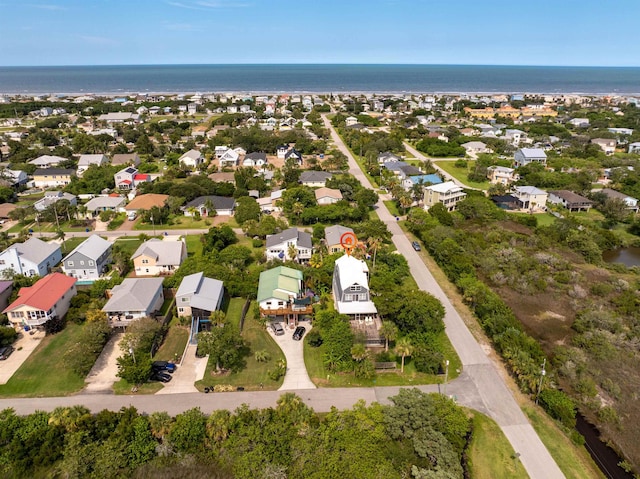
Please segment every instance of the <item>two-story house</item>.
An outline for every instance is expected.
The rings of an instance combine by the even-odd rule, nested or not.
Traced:
[[[428,186],[424,188],[424,209],[427,210],[436,204],[439,203],[443,204],[449,212],[455,210],[457,204],[465,198],[466,194],[463,189],[452,181],[448,181],[439,184]]]
[[[114,176],[115,184],[115,188],[122,190],[128,190],[135,189],[134,177],[138,174],[138,169],[132,166],[128,166],[117,172]]]
[[[4,250],[0,255],[0,271],[3,275],[20,274],[27,276],[45,276],[56,265],[62,260],[61,247],[55,243],[45,242],[37,238],[33,237],[23,243],[17,243]]]
[[[68,276],[76,278],[79,280],[94,280],[99,279],[101,275],[105,273],[111,261],[112,244],[95,233],[71,251],[64,259],[62,265],[62,269]]]
[[[220,309],[223,300],[224,288],[222,281],[205,277],[204,273],[200,272],[184,276],[176,293],[176,305],[179,317],[183,317],[190,316],[195,319],[205,320],[210,318],[212,312]]]
[[[497,184],[508,185],[518,180],[519,176],[516,172],[515,174],[515,169],[501,166],[494,166],[496,165],[487,167],[487,177],[489,181],[493,184]]]
[[[342,244],[342,239],[345,234],[351,235],[355,234],[352,228],[347,227],[340,225],[333,225],[325,228],[324,234],[325,236],[325,244],[328,252],[331,254],[339,252],[344,251],[344,248]]]
[[[552,204],[558,204],[572,212],[583,211],[589,211],[594,202],[569,190],[548,191],[548,202]]]
[[[9,320],[16,328],[25,326],[34,327],[43,326],[48,320],[62,318],[68,311],[71,299],[76,295],[75,279],[60,273],[52,273],[40,279],[32,287],[24,287],[20,289],[17,299],[2,312],[8,315]]]
[[[290,326],[294,326],[301,315],[308,315],[313,311],[310,298],[304,296],[303,279],[303,272],[282,265],[265,271],[260,274],[257,296],[257,300],[261,315],[285,320]]]
[[[533,186],[516,186],[513,190],[512,195],[518,199],[520,208],[532,211],[539,210],[546,210],[546,203],[548,199],[548,193],[545,191]]]
[[[195,149],[191,149],[180,157],[178,161],[180,164],[190,168],[196,168],[202,164],[205,159],[201,152]]]
[[[266,153],[262,152],[253,152],[247,154],[244,159],[242,164],[246,167],[254,167],[259,168],[265,166],[267,163],[267,158]]]
[[[108,164],[109,162],[108,158],[103,154],[84,154],[79,157],[77,171],[77,176],[82,177],[83,173],[92,165],[100,166]]]
[[[135,272],[137,276],[145,276],[168,275],[173,274],[186,258],[187,254],[185,243],[182,241],[163,241],[156,238],[153,238],[141,244],[131,258],[133,260]]]
[[[73,176],[75,176],[75,170],[70,169],[52,168],[43,168],[41,169],[36,169],[33,174],[33,183],[36,188],[42,188],[63,187],[69,184]]]
[[[268,260],[280,260],[285,261],[292,260],[296,260],[301,263],[307,262],[311,258],[312,252],[312,239],[310,234],[293,227],[276,234],[267,236],[265,255]],[[291,255],[295,252],[295,256]]]
[[[617,143],[616,139],[595,138],[591,140],[591,143],[595,144],[600,147],[605,154],[609,156],[614,154],[616,149]]]
[[[164,302],[163,283],[163,278],[126,278],[121,284],[116,286],[108,293],[109,299],[102,310],[107,313],[109,324],[113,327],[124,327],[128,325],[132,322],[145,317],[151,317],[153,314],[161,309]]]
[[[527,165],[533,163],[537,163],[546,166],[547,156],[545,152],[540,148],[521,148],[516,151],[514,155],[514,164],[516,168]]]

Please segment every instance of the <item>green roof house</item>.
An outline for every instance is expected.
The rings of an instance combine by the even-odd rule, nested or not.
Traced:
[[[284,266],[280,266],[275,268],[265,271],[260,274],[257,298],[262,316],[270,316],[284,319],[291,325],[296,325],[299,315],[304,314],[309,314],[313,311],[310,300],[303,297],[303,272]]]

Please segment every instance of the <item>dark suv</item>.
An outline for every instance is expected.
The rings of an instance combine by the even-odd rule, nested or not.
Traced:
[[[293,334],[293,339],[298,341],[301,340],[306,330],[303,326],[298,326],[295,330]]]
[[[6,360],[11,354],[14,350],[13,346],[8,346],[0,347],[0,360]]]
[[[420,245],[417,241],[413,241],[412,244],[413,249],[416,251],[421,251],[421,249]]]

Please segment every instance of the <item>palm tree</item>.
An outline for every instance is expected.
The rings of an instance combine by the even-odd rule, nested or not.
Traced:
[[[265,350],[259,350],[255,352],[254,356],[256,361],[259,362],[268,362],[271,358],[270,354]]]
[[[91,414],[91,412],[85,406],[79,405],[68,407],[57,407],[51,414],[48,421],[49,425],[59,425],[64,427],[68,432],[76,430],[80,419]]]
[[[210,440],[217,443],[221,442],[227,439],[229,435],[231,422],[230,417],[230,412],[227,410],[218,410],[210,415],[206,425],[207,433]]]
[[[304,210],[304,206],[303,204],[299,202],[295,202],[292,206],[292,212],[296,217],[297,222],[299,222],[300,216]]]
[[[376,259],[377,251],[381,244],[381,239],[377,237],[368,237],[367,241],[369,248],[373,250],[373,261],[372,270],[375,270]]]
[[[413,347],[408,337],[402,337],[397,341],[395,349],[395,353],[401,356],[401,374],[404,370],[405,358],[407,356],[411,356],[413,352]]]
[[[224,326],[226,316],[224,312],[220,310],[216,310],[216,311],[211,312],[210,320],[213,326],[220,327]]]
[[[358,343],[351,348],[351,355],[353,359],[357,362],[361,362],[368,358],[369,353],[368,352],[365,347],[364,344]]]
[[[296,258],[298,253],[295,245],[294,244],[290,244],[288,247],[287,254],[290,260],[295,261]]]
[[[409,193],[405,192],[404,192],[399,196],[398,200],[405,213],[408,208],[412,205],[413,201],[413,199]]]
[[[203,205],[206,210],[207,214],[205,214],[209,217],[214,217],[218,214],[213,203],[211,199],[207,199],[204,203],[204,205]]]
[[[311,257],[309,261],[309,265],[313,268],[319,268],[322,266],[323,260],[322,255],[317,253],[314,253]]]
[[[164,441],[164,438],[169,434],[173,420],[171,416],[167,413],[163,411],[164,412],[153,412],[149,417],[149,422],[151,430],[152,435],[159,440]]]
[[[398,328],[393,322],[386,320],[388,321],[383,321],[380,330],[380,334],[384,337],[385,341],[385,352],[387,352],[389,347],[389,342],[394,341],[397,337],[398,332]]]

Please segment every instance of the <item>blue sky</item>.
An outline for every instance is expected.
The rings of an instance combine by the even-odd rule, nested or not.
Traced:
[[[0,65],[190,64],[231,63],[404,63],[429,64],[555,65],[640,66],[640,29],[636,26],[640,13],[640,0],[291,0],[0,0]]]

